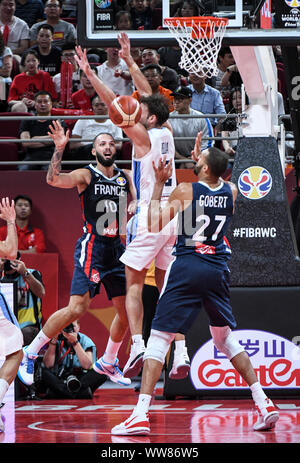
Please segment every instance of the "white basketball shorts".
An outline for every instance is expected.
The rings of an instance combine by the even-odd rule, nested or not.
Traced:
[[[147,228],[147,209],[143,209],[130,219],[127,225],[127,244],[126,249],[120,259],[120,261],[129,267],[133,268],[138,271],[149,268],[153,260],[155,261],[155,266],[160,269],[166,270],[172,259],[172,250],[176,240],[177,222],[177,216],[165,227],[158,233],[150,233]]]
[[[0,356],[4,357],[18,351],[22,349],[23,343],[23,336],[16,319],[9,307],[3,295],[0,292]]]

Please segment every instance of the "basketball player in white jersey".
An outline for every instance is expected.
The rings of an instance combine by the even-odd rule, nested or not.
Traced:
[[[152,95],[152,91],[147,81],[130,54],[130,43],[128,37],[125,33],[121,33],[118,38],[121,48],[120,55],[125,61],[137,89],[142,96],[141,103],[142,113],[140,121],[132,127],[122,128],[126,135],[131,139],[133,146],[133,161],[132,176],[135,187],[138,202],[137,211],[134,218],[131,222],[131,240],[120,260],[125,264],[126,276],[126,309],[133,343],[131,347],[130,357],[123,370],[124,376],[131,378],[138,374],[142,366],[145,347],[142,335],[143,308],[142,297],[142,291],[147,270],[155,258],[155,276],[158,289],[162,288],[165,272],[172,258],[171,253],[176,237],[176,219],[158,234],[149,233],[147,229],[147,211],[155,181],[155,177],[152,162],[157,162],[163,155],[172,165],[172,176],[167,183],[164,189],[163,195],[166,200],[176,186],[174,155],[175,151],[171,127],[168,122],[169,112],[168,104],[161,95]],[[115,93],[102,82],[96,74],[92,72],[86,56],[86,52],[77,46],[77,55],[76,60],[79,66],[91,82],[97,93],[108,108],[116,97]],[[185,377],[188,373],[190,366],[185,345],[185,336],[177,334],[175,340],[175,354],[173,367],[169,375],[176,380]]]
[[[3,404],[3,399],[10,385],[16,377],[19,366],[23,356],[22,349],[23,341],[23,337],[17,321],[14,315],[1,292],[1,285],[0,288],[0,357],[5,357],[5,361],[0,369],[0,409]],[[9,198],[3,198],[0,202],[0,218],[7,222],[7,236],[5,241],[0,241],[0,257],[7,259],[15,259],[17,255],[18,245],[18,240],[15,223],[16,213],[15,215],[14,200],[10,205]],[[4,423],[0,412],[0,432],[4,432]]]

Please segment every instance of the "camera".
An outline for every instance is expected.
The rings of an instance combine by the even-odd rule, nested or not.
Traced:
[[[65,382],[68,389],[70,393],[76,393],[80,390],[81,386],[81,383],[78,378],[74,375],[70,375],[66,378]]]
[[[63,329],[63,332],[68,333],[70,333],[75,332],[73,323],[72,323],[68,325]],[[68,340],[62,335],[64,334],[60,333],[57,339],[60,341],[64,341]]]
[[[231,132],[237,130],[237,123],[236,119],[231,118],[227,118],[222,122],[221,127],[222,130]]]
[[[64,332],[69,333],[76,331],[74,330],[74,326],[72,322],[71,324],[70,324],[63,329]]]

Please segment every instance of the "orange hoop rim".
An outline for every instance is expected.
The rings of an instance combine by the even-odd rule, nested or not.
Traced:
[[[206,37],[207,39],[211,40],[214,38],[214,34],[220,32],[224,33],[226,28],[228,24],[228,18],[216,18],[213,16],[176,16],[172,18],[165,18],[164,23],[169,29],[169,30],[177,28],[178,31],[181,25],[182,30],[183,29],[188,27],[193,29],[192,32],[192,38],[196,39],[199,38],[198,33],[202,39]]]
[[[179,23],[188,27],[189,27],[193,24],[197,24],[204,27],[209,23],[213,23],[217,26],[224,26],[228,24],[228,18],[219,18],[211,16],[195,16],[197,17],[191,16],[193,17],[175,17],[165,18],[164,21],[165,23],[169,22],[175,26]]]

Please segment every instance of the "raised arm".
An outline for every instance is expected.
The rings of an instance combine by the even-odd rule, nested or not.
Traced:
[[[0,241],[0,257],[7,259],[15,259],[17,255],[18,245],[18,239],[15,222],[16,216],[14,202],[13,200],[10,205],[9,198],[5,197],[7,198],[3,198],[0,202],[0,218],[7,222],[7,235],[5,241]]]
[[[125,62],[131,75],[134,84],[136,88],[140,95],[144,96],[148,96],[152,94],[152,90],[147,80],[137,64],[135,62],[131,55],[130,50],[130,41],[128,36],[125,32],[121,32],[118,36],[118,40],[121,47],[119,54],[120,58],[122,58]]]
[[[87,77],[93,86],[96,92],[104,103],[109,107],[112,101],[116,98],[116,94],[107,86],[104,83],[98,76],[95,72],[93,72],[88,61],[86,49],[82,50],[81,46],[77,46],[76,51],[77,55],[75,55],[75,59],[78,65]]]
[[[92,84],[95,90],[105,104],[109,107],[111,103],[116,97],[115,93],[111,89],[105,85],[99,77],[91,70],[90,65],[87,59],[86,50],[83,51],[79,45],[76,49],[77,56],[75,56],[76,61],[81,69],[86,75]],[[135,126],[123,128],[124,133],[131,139],[133,144],[134,144],[136,157],[141,157],[147,153],[150,149],[150,141],[148,133],[145,127],[142,124],[138,123]]]
[[[180,211],[184,210],[189,205],[192,200],[192,185],[187,183],[181,183],[174,189],[163,208],[161,206],[160,200],[165,182],[169,179],[172,173],[172,164],[170,163],[166,164],[166,158],[159,160],[157,167],[153,161],[153,167],[155,174],[156,181],[154,185],[152,196],[148,210],[148,230],[153,233],[157,233],[163,229],[176,215]]]
[[[61,163],[64,150],[69,140],[69,131],[65,134],[63,129],[59,121],[53,121],[52,126],[49,127],[50,131],[48,134],[52,139],[55,145],[55,149],[47,173],[47,183],[52,186],[69,189],[77,186],[79,190],[85,188],[89,181],[88,177],[89,173],[86,169],[77,169],[68,173],[61,173]]]

